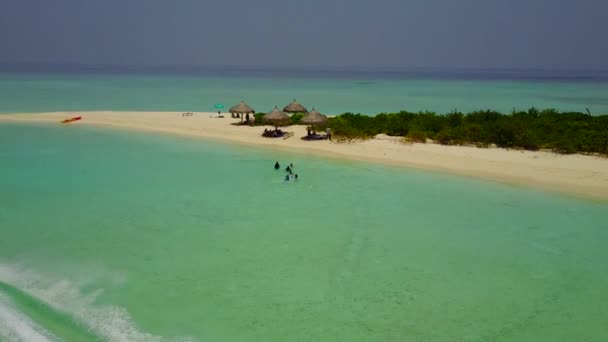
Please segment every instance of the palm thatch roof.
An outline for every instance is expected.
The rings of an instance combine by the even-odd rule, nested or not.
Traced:
[[[328,117],[320,113],[316,110],[314,108],[302,118],[300,122],[303,124],[308,125],[319,125],[326,124],[328,121]]]
[[[293,102],[286,106],[283,110],[284,112],[289,113],[306,113],[308,112],[306,108],[301,104],[299,103],[294,99]]]
[[[270,123],[276,126],[287,123],[290,121],[290,117],[286,114],[283,112],[279,110],[277,106],[275,106],[275,107],[271,112],[267,113],[263,116],[262,120],[267,123]]]
[[[243,114],[251,113],[255,113],[255,110],[248,105],[243,101],[242,100],[239,104],[232,106],[229,110],[230,113]]]

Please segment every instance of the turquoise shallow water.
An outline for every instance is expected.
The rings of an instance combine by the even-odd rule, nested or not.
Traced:
[[[512,109],[545,108],[555,108],[562,111],[585,111],[586,107],[594,114],[608,114],[608,81],[582,82],[575,79],[552,80],[498,79],[467,79],[391,78],[386,75],[367,74],[312,76],[303,73],[292,76],[283,74],[261,73],[252,74],[243,72],[229,75],[162,75],[122,74],[118,75],[96,74],[18,74],[0,73],[0,113],[24,112],[97,110],[212,111],[215,103],[223,103],[228,107],[244,99],[259,112],[268,112],[276,105],[282,108],[295,98],[310,108],[314,106],[323,113],[336,114],[347,112],[371,114],[404,110],[417,111],[429,110],[444,113],[457,109],[464,112],[482,109],[491,109],[509,113]]]
[[[2,124],[0,132],[0,340],[139,341],[527,341],[605,341],[608,337],[608,265],[607,205],[542,192],[440,174],[298,156],[190,139],[72,126]],[[282,182],[283,173],[272,170],[273,161],[294,162],[300,179],[296,182]]]

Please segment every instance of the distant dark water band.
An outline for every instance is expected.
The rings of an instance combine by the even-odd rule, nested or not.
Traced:
[[[100,74],[151,75],[181,75],[217,77],[287,78],[353,79],[392,79],[396,80],[417,79],[446,80],[483,80],[542,81],[595,82],[608,83],[608,70],[555,70],[533,69],[478,69],[432,68],[398,69],[344,68],[282,68],[217,66],[212,67],[196,66],[125,66],[103,65],[75,65],[55,64],[51,65],[31,64],[0,64],[0,72],[25,74],[32,73]]]

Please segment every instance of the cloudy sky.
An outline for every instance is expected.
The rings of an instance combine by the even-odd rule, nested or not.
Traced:
[[[337,66],[417,68],[422,67],[484,68],[608,69],[608,0],[296,0],[98,0],[1,0],[0,5],[0,63],[40,63],[138,65],[212,65],[329,67]]]

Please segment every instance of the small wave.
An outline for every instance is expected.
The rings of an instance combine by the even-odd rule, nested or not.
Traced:
[[[11,342],[29,341],[34,342],[49,342],[55,340],[52,334],[45,330],[27,317],[10,307],[8,298],[0,295],[0,340]]]
[[[118,306],[108,305],[94,305],[97,299],[104,291],[101,287],[85,293],[80,289],[91,286],[90,281],[75,282],[63,279],[57,279],[19,267],[0,263],[0,281],[31,297],[47,306],[61,315],[68,317],[73,320],[75,325],[84,328],[87,332],[99,337],[102,341],[162,341],[166,339],[139,330],[126,309]],[[8,325],[12,326],[19,322],[13,319]],[[188,339],[178,339],[172,338],[171,340],[187,341]],[[51,340],[48,338],[40,341],[46,341]],[[29,330],[21,330],[26,333]],[[13,315],[7,317],[18,317]],[[38,330],[30,329],[35,332]],[[25,329],[20,325],[21,329]]]

